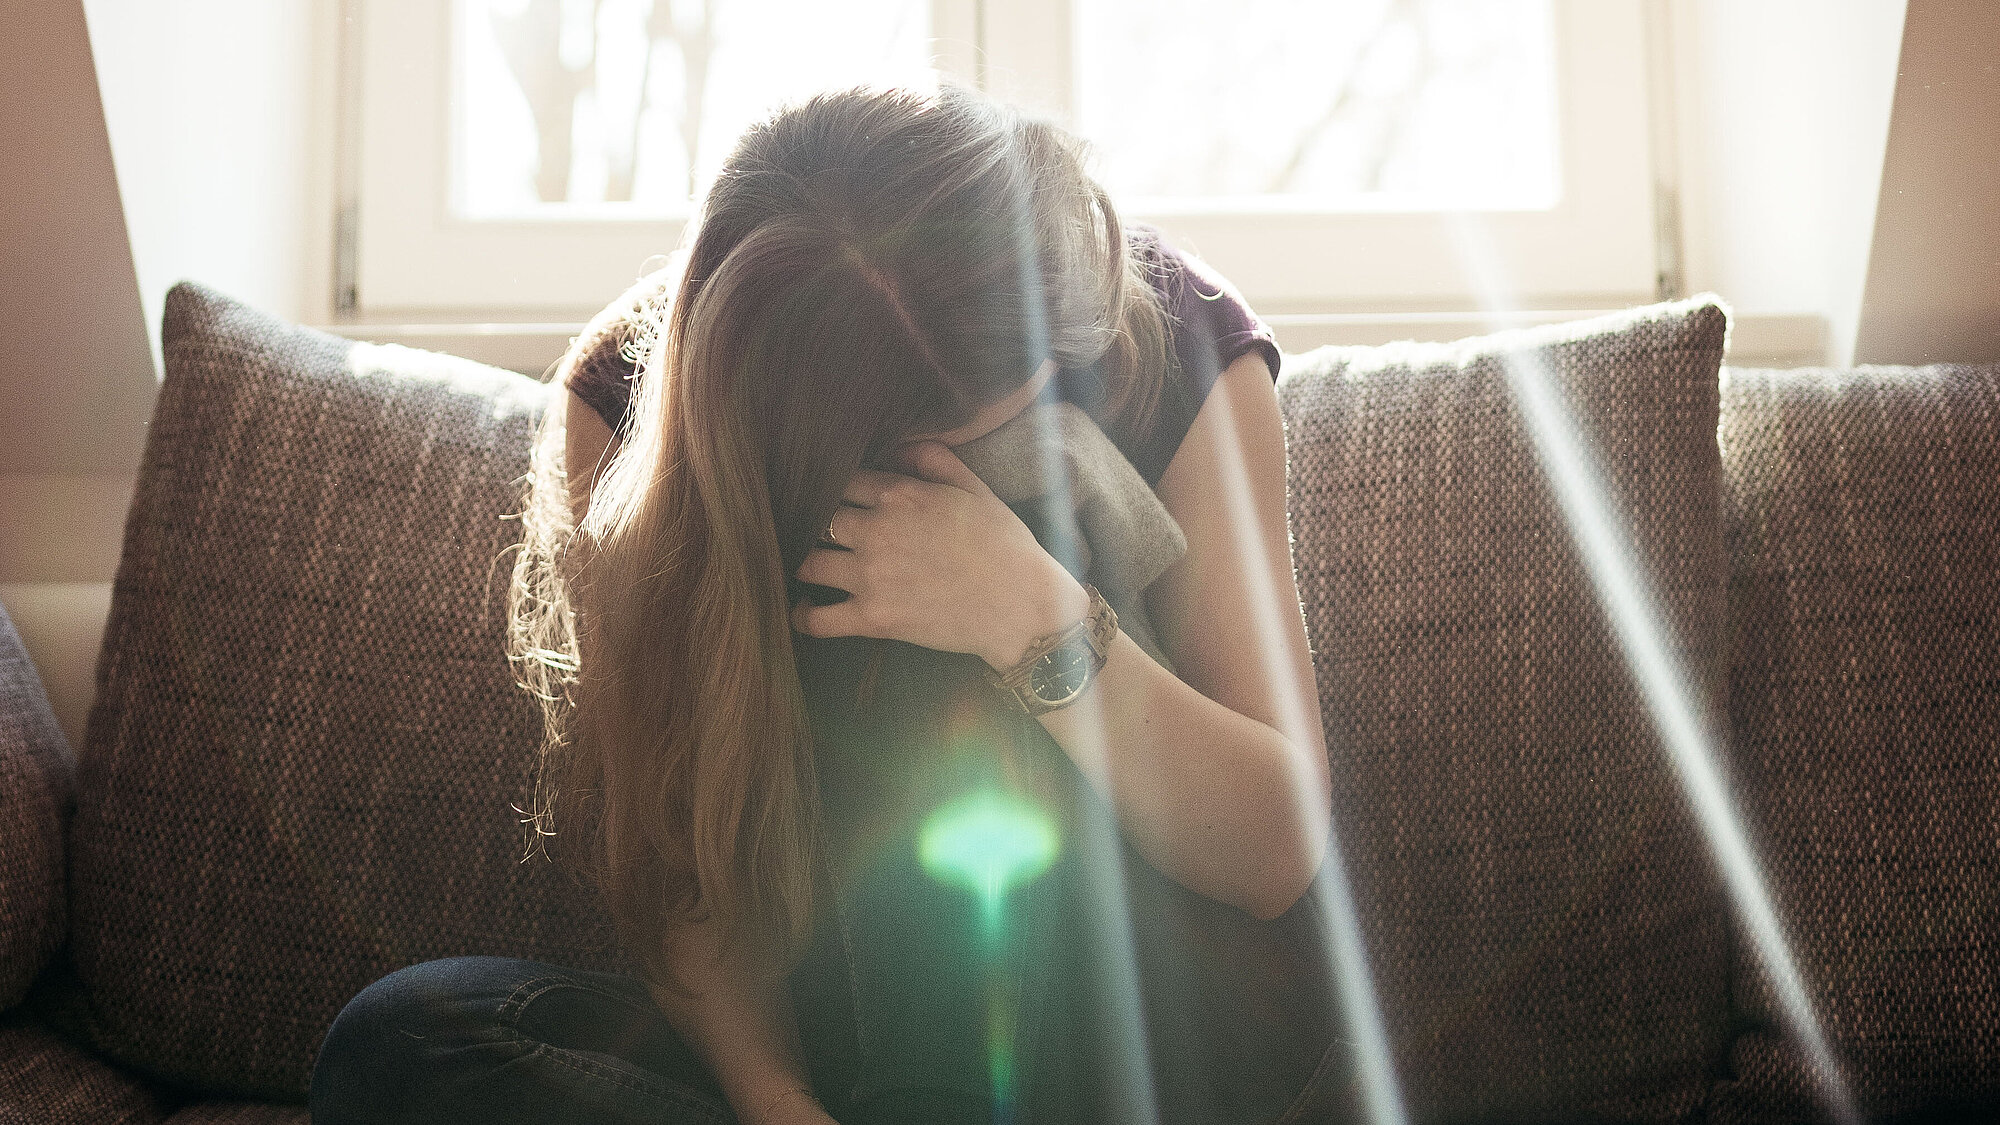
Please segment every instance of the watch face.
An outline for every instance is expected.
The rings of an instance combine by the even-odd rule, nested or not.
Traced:
[[[1059,704],[1068,701],[1086,686],[1091,672],[1094,653],[1087,641],[1079,638],[1048,653],[1032,667],[1030,675],[1030,689],[1036,697],[1046,703]]]

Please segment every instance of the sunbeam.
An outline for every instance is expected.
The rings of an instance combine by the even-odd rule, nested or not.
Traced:
[[[1407,1115],[1378,1001],[1341,848],[1337,822],[1331,822],[1320,874],[1328,892],[1318,898],[1324,927],[1331,938],[1330,957],[1368,1118],[1373,1125],[1405,1125]],[[1295,745],[1311,745],[1306,724],[1321,722],[1317,698],[1309,708],[1289,671],[1285,637],[1287,631],[1263,536],[1249,516],[1256,510],[1242,449],[1236,443],[1236,428],[1227,394],[1211,394],[1204,408],[1221,412],[1216,429],[1232,444],[1218,452],[1215,471],[1234,522],[1232,538],[1243,555],[1243,569],[1250,582],[1255,627],[1264,661],[1263,680],[1276,692],[1281,732]],[[1295,771],[1291,780],[1300,822],[1312,823],[1325,800],[1312,791],[1314,780]]]
[[[1596,464],[1549,371],[1530,351],[1501,352],[1507,379],[1542,466],[1620,649],[1717,863],[1732,902],[1775,989],[1788,1026],[1816,1070],[1825,1107],[1840,1125],[1858,1125],[1863,1120],[1818,1020],[1739,813],[1717,766],[1719,740],[1709,728],[1696,686],[1674,654],[1669,625],[1621,524],[1616,521]],[[1480,296],[1486,318],[1495,329],[1520,324],[1484,229],[1461,212],[1452,224],[1459,255]]]
[[[990,936],[1003,927],[1007,877],[996,868],[996,851],[1067,849],[1077,871],[1096,994],[1111,1041],[1102,1043],[1114,1125],[1156,1125],[1160,1117],[1147,1033],[1130,898],[1116,816],[1117,778],[1111,768],[1106,717],[1098,700],[1088,693],[1074,705],[1088,737],[1073,752],[1080,774],[1102,794],[1103,815],[1092,815],[1088,801],[1078,806],[1073,838],[1056,843],[1016,831],[1034,818],[1034,810],[1011,806],[1005,818],[986,808],[971,820],[942,811],[926,832],[925,863],[935,877],[977,883]],[[1265,531],[1253,520],[1257,506],[1226,393],[1210,394],[1205,407],[1225,441],[1206,470],[1219,482],[1223,509],[1233,514],[1232,536],[1250,586],[1251,625],[1258,639],[1263,680],[1274,694],[1278,729],[1295,746],[1316,746],[1312,725],[1321,722],[1317,696],[1293,674],[1292,626],[1276,583]],[[1322,915],[1316,920],[1329,937],[1327,953],[1367,1118],[1374,1125],[1404,1125],[1407,1118],[1336,831],[1329,831],[1316,881],[1323,893],[1308,895]],[[1071,522],[1056,537],[1057,544],[1081,542],[1061,435],[1051,411],[1038,414],[1041,487],[1053,518]],[[1015,1067],[1013,1013],[994,990],[990,1001],[988,1046],[997,1109],[1003,1119],[1011,1115]],[[1032,355],[1046,354],[1048,346],[1032,232],[1024,213],[1014,216]],[[1317,772],[1296,762],[1287,786],[1299,824],[1317,824],[1328,809]],[[1074,573],[1080,572],[1077,558],[1062,561]],[[1315,841],[1301,840],[1298,845],[1312,854]],[[1056,398],[1053,382],[1043,397]]]
[[[1160,1118],[1152,1078],[1152,1062],[1144,1025],[1140,978],[1126,883],[1110,794],[1115,781],[1105,767],[1106,724],[1095,697],[1088,694],[1074,705],[1082,709],[1094,734],[1095,761],[1082,771],[1104,783],[1106,817],[1081,815],[1073,819],[1083,838],[1071,841],[1091,909],[1087,924],[1096,955],[1093,963],[1109,976],[1095,990],[1114,1006],[1102,1025],[1115,1030],[1116,1040],[1110,1046],[1111,1083],[1125,1095],[1114,1107],[1125,1115],[1108,1125],[1156,1125]],[[1056,519],[1070,519],[1075,514],[1067,469],[1061,453],[1061,437],[1049,413],[1038,414],[1043,430],[1036,443],[1042,454],[1041,471]],[[1032,295],[1032,308],[1041,309],[1041,286],[1038,274],[1025,286]],[[1081,539],[1077,527],[1069,526],[1060,540],[1074,544]],[[1026,244],[1027,230],[1023,216],[1017,216],[1017,236]],[[1033,257],[1024,253],[1023,262],[1033,263]]]
[[[1125,1115],[1106,1125],[1156,1125],[1159,1119],[1142,1008],[1140,979],[1126,887],[1113,814],[1101,818],[1085,814],[1072,819],[1082,837],[1067,841],[1087,892],[1083,897],[1090,907],[1085,925],[1096,956],[1091,963],[1107,976],[1094,989],[1113,1006],[1102,1026],[1114,1029],[1115,1041],[1109,1045],[1110,1081],[1124,1096],[1113,1108]],[[1050,349],[1044,280],[1041,274],[1035,232],[1023,197],[1013,199],[1012,231],[1021,272],[1020,285],[1026,311],[1030,355],[1047,355]],[[1067,469],[1053,420],[1046,412],[1037,415],[1043,428],[1035,443],[1040,452],[1040,475],[1053,517],[1069,522],[1059,539],[1072,544],[1080,541]],[[996,1076],[1013,1074],[1011,1025],[1005,1035],[995,1034],[990,1045]],[[1105,723],[1093,697],[1086,697],[1075,705],[1085,709],[1102,765]],[[1056,385],[1052,379],[1041,397],[1053,400]],[[1076,559],[1063,559],[1074,573]]]

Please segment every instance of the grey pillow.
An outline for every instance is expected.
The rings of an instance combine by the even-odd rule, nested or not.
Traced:
[[[1728,490],[1733,638],[1731,702],[1745,803],[1765,844],[1764,864],[1819,1019],[1864,1112],[1874,1118],[1993,1120],[2000,1110],[2000,671],[2000,365],[1781,371],[1728,369],[1724,376],[1721,438]],[[1735,1039],[1712,1117],[1721,1122],[1821,1120],[1813,1074],[1782,1026],[1761,974],[1736,977],[1745,1031]]]
[[[1050,529],[1052,542],[1043,544],[1078,577],[1096,585],[1116,614],[1118,626],[1162,666],[1172,670],[1171,658],[1160,648],[1142,592],[1187,552],[1185,534],[1145,480],[1089,416],[1071,402],[1050,405],[1030,406],[987,434],[955,447],[954,452],[999,498],[1020,512],[1027,509],[1029,526]],[[1057,514],[1057,502],[1065,500],[1071,509]]]
[[[80,772],[72,839],[73,975],[51,998],[49,1018],[125,1065],[217,1094],[303,1100],[320,1039],[347,999],[388,971],[425,959],[473,953],[525,956],[595,968],[625,967],[589,895],[546,861],[523,864],[520,823],[541,723],[504,656],[505,594],[531,435],[549,395],[536,380],[446,356],[352,342],[284,324],[191,284],[169,293],[163,336],[166,367],[123,544]]]
[[[1409,1109],[1417,1120],[1677,1120],[1697,1110],[1725,1041],[1727,955],[1722,902],[1669,761],[1641,703],[1507,385],[1506,358],[1544,369],[1576,415],[1695,677],[1716,699],[1724,587],[1715,427],[1726,312],[1710,298],[1449,344],[1320,349],[1289,361],[1278,386],[1287,426],[1291,528],[1335,778],[1336,815],[1380,1003]]]
[[[0,1012],[17,1004],[60,946],[65,933],[64,827],[73,798],[71,752],[52,714],[35,668],[5,610],[0,605]]]

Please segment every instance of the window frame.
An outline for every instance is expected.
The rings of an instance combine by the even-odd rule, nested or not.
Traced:
[[[1163,206],[1140,199],[1125,210],[1209,261],[1264,315],[1456,310],[1502,304],[1526,309],[1616,307],[1653,300],[1660,282],[1646,0],[1553,0],[1563,200],[1550,211],[1318,213],[1293,206]],[[358,0],[358,103],[351,255],[355,313],[363,319],[584,319],[642,272],[646,260],[681,245],[685,221],[586,219],[470,221],[449,214],[452,65],[451,0]],[[1072,124],[1073,0],[932,0],[933,48],[940,71]],[[1463,249],[1463,224],[1475,223],[1492,262],[1476,270]]]

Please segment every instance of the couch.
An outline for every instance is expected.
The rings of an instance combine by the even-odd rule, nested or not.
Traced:
[[[1690,803],[1577,539],[1576,484],[1600,500],[1713,752],[1852,1100],[1872,1119],[2000,1118],[2000,368],[1724,369],[1727,309],[1703,298],[1448,344],[1324,349],[1286,357],[1282,380],[1294,554],[1335,776],[1338,845],[1402,1103],[1415,1121],[1823,1121],[1830,1111]],[[534,379],[437,354],[347,341],[279,321],[188,283],[165,306],[165,373],[126,530],[83,746],[66,748],[10,625],[0,635],[0,1122],[298,1122],[319,1038],[347,998],[393,968],[440,956],[491,952],[629,971],[588,891],[544,862],[522,862],[520,828],[540,719],[503,658],[505,596],[531,436],[551,391]],[[1532,389],[1549,392],[1587,461],[1560,461],[1520,404]]]

